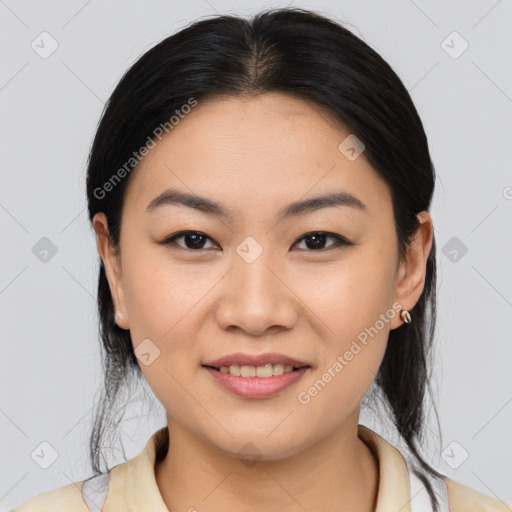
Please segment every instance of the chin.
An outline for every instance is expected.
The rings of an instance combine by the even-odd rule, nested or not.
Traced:
[[[237,433],[230,431],[234,436],[227,439],[220,440],[216,440],[209,438],[210,443],[230,457],[237,458],[245,462],[247,466],[251,466],[257,461],[276,461],[285,459],[298,453],[304,449],[308,444],[302,437],[303,433],[297,432],[297,439],[285,432],[280,435],[275,432],[269,436],[261,430],[252,434],[246,431]]]

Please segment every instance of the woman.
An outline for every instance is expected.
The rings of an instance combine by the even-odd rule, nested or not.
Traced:
[[[435,318],[436,259],[432,217],[428,214],[436,179],[422,123],[406,89],[389,65],[371,48],[345,28],[309,10],[285,9],[263,12],[250,21],[229,15],[198,21],[153,47],[126,72],[107,104],[90,153],[87,182],[89,213],[101,258],[98,297],[105,363],[105,389],[91,437],[92,478],[32,498],[14,511],[152,511],[283,510],[387,512],[392,511],[506,511],[510,506],[441,475],[422,458],[418,444],[425,426],[425,402]],[[167,425],[155,433],[138,456],[112,468],[100,468],[101,441],[113,422],[110,416],[123,385],[138,377],[144,378],[167,412]],[[362,403],[366,396],[383,397],[407,450],[400,451],[374,431],[358,423]]]

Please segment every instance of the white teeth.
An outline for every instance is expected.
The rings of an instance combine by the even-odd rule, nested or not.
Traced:
[[[240,366],[238,365],[230,365],[228,368],[230,374],[234,376],[240,376]]]
[[[272,375],[275,376],[282,375],[280,374],[284,373],[284,365],[280,363],[276,364],[273,364],[272,367]]]
[[[255,377],[256,375],[256,368],[253,366],[249,366],[243,365],[241,366],[240,367],[240,376],[243,377]]]
[[[242,365],[242,366],[234,364],[229,366],[220,366],[220,372],[239,377],[254,377],[265,378],[273,376],[276,376],[293,371],[293,365],[284,365],[280,363],[273,364],[269,363],[258,367],[247,365]]]

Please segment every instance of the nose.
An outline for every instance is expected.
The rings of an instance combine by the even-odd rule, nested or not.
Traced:
[[[223,279],[224,283],[220,289],[221,296],[216,302],[216,308],[215,312],[217,324],[224,330],[234,330],[238,329],[254,336],[261,336],[280,329],[287,330],[293,328],[299,318],[298,298],[293,291],[293,287],[287,281],[285,273],[282,267],[277,266],[272,258],[265,256],[268,251],[264,251],[255,261],[249,263],[237,255],[234,259],[233,268]]]

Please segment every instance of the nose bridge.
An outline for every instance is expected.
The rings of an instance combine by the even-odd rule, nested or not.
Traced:
[[[278,266],[267,244],[263,247],[253,239],[247,239],[238,246],[234,260],[234,277],[237,282],[236,288],[238,300],[245,302],[251,301],[255,305],[270,307],[275,306],[274,302],[277,300],[277,296],[280,292],[280,283],[275,274],[280,271],[275,270]]]
[[[233,258],[233,267],[226,282],[227,287],[224,291],[216,313],[219,326],[225,328],[232,326],[236,326],[252,334],[261,334],[268,328],[272,326],[285,326],[289,328],[296,320],[296,312],[290,296],[284,283],[284,275],[280,280],[279,275],[282,268],[274,254],[267,247],[263,247],[254,240],[247,239],[238,246]]]

